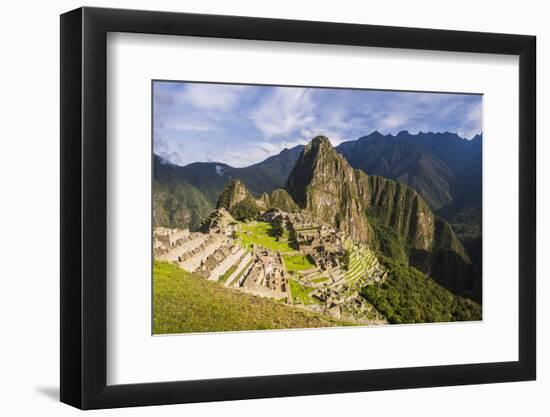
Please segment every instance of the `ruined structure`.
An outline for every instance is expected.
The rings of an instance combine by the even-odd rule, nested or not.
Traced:
[[[236,284],[236,288],[242,288],[247,292],[257,295],[288,301],[289,297],[289,287],[288,278],[282,257],[280,253],[254,247],[253,250],[253,260],[251,266]]]
[[[370,282],[379,282],[384,279],[386,272],[367,245],[357,242],[343,232],[328,224],[316,221],[306,214],[272,209],[263,212],[258,216],[258,220],[284,226],[296,251],[285,254],[256,245],[244,245],[241,240],[241,223],[236,222],[223,206],[212,212],[202,224],[200,233],[186,230],[159,228],[154,230],[154,254],[156,259],[174,263],[183,269],[211,281],[218,282],[226,287],[259,296],[274,299],[284,303],[346,320],[369,324],[386,322],[384,318],[359,294],[360,288]],[[287,272],[284,256],[292,256],[297,254],[307,257],[312,263],[311,268]],[[304,294],[293,297],[291,279],[309,295],[304,299]]]

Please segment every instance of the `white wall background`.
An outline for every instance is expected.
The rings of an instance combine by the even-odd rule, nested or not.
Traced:
[[[58,391],[59,229],[59,14],[82,5],[78,1],[61,0],[54,3],[33,1],[4,3],[1,18],[0,111],[2,147],[0,169],[2,197],[0,225],[1,278],[0,319],[2,335],[0,346],[0,410],[3,415],[75,415],[78,411],[57,402]],[[102,1],[88,0],[88,6],[116,7],[317,20],[531,34],[538,35],[538,43],[539,233],[538,337],[539,361],[537,382],[291,398],[99,411],[93,415],[165,416],[187,414],[197,416],[272,416],[306,414],[326,416],[354,413],[377,415],[440,416],[490,415],[509,416],[525,415],[540,416],[549,414],[550,367],[547,355],[550,342],[550,303],[543,303],[550,292],[550,285],[546,279],[550,269],[544,258],[550,249],[550,221],[540,213],[550,212],[550,194],[545,186],[550,180],[550,165],[542,166],[550,157],[550,146],[541,139],[550,133],[549,123],[542,118],[550,95],[550,84],[543,74],[549,74],[550,32],[543,2],[532,0],[517,2],[464,0],[452,3],[428,0],[375,2],[344,0],[333,2],[283,0],[262,2],[253,0],[149,1],[144,0]]]

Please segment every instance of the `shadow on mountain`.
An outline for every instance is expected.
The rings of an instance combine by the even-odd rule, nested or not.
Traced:
[[[441,251],[433,253],[423,250],[413,249],[410,251],[409,260],[410,264],[425,274],[432,277],[438,283],[448,289],[455,294],[471,299],[476,302],[481,303],[482,296],[481,291],[481,280],[474,265],[465,261],[463,257],[453,251]]]

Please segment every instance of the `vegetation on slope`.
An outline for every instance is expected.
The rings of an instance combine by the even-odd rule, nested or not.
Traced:
[[[153,303],[153,334],[254,330],[325,327],[353,325],[347,322],[286,306],[273,301],[230,289],[188,273],[171,264],[155,261],[154,266]]]
[[[371,207],[367,211],[367,216],[376,237],[373,239],[374,247],[385,256],[396,260],[401,263],[408,263],[408,257],[405,246],[401,241],[396,231],[392,228],[383,224],[385,223],[378,218],[378,209]]]
[[[155,227],[162,226],[176,228],[189,228],[196,231],[200,225],[202,220],[212,211],[213,205],[206,199],[202,193],[192,186],[183,181],[181,182],[167,185],[163,185],[156,183],[153,184],[153,223]]]
[[[294,279],[289,279],[289,283],[293,301],[295,303],[300,303],[304,305],[308,305],[318,303],[320,302],[316,299],[311,297],[310,294],[314,289],[303,285]]]
[[[388,270],[388,277],[383,283],[369,285],[362,289],[362,295],[394,324],[481,320],[482,316],[481,306],[471,300],[455,295],[437,283],[414,268],[385,257],[380,257],[381,262]]]
[[[230,214],[236,219],[242,221],[246,220],[255,219],[260,213],[260,209],[252,198],[247,197],[243,200],[239,202],[230,209]]]
[[[462,242],[471,260],[476,266],[478,271],[482,272],[482,232],[481,228],[482,222],[482,209],[481,205],[474,205],[468,207],[451,217],[449,221],[453,229]]]

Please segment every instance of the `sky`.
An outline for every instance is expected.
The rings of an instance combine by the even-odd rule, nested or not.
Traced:
[[[376,130],[383,134],[396,134],[404,129],[414,134],[420,132],[453,132],[469,140],[482,131],[482,96],[478,95],[323,88],[313,88],[153,81],[153,144],[154,152],[172,163],[183,166],[193,162],[220,162],[236,167],[244,167],[260,162],[284,149],[307,143],[317,135],[327,135],[334,147],[344,141],[355,140]]]

